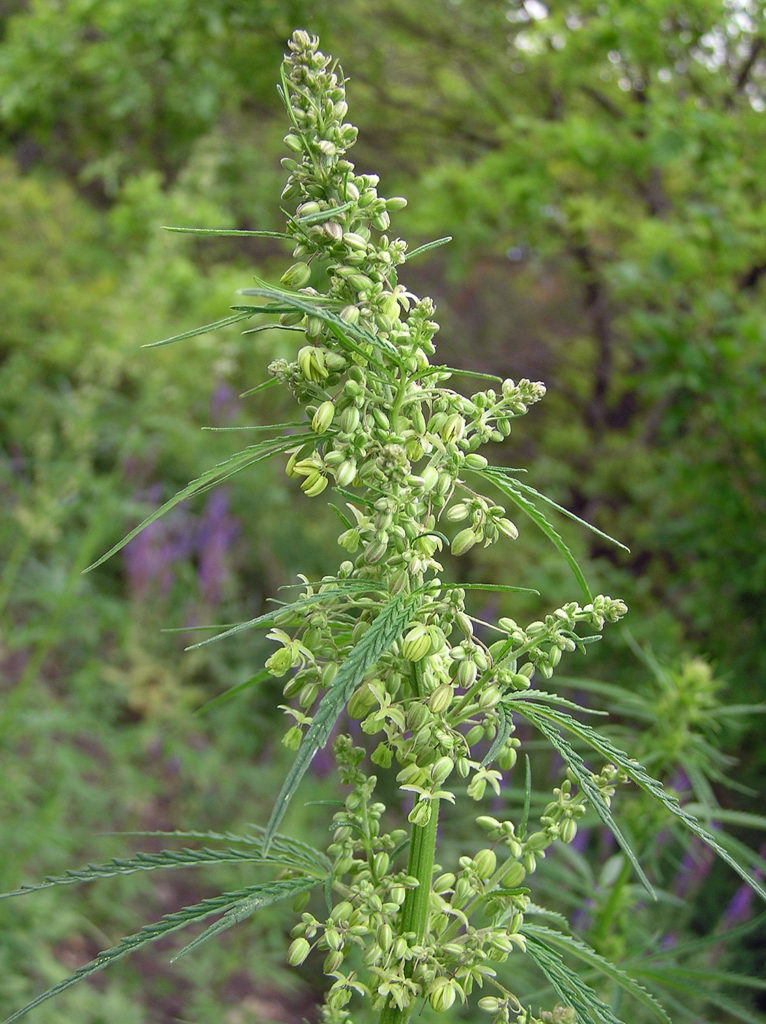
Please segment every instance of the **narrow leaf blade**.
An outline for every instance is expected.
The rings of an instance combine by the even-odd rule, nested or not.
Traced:
[[[410,619],[417,601],[417,595],[398,595],[386,604],[339,670],[331,686],[323,696],[313,720],[303,740],[278,796],[264,835],[264,852],[268,851],[274,835],[301,780],[317,751],[325,744],[336,721],[350,697],[367,672],[402,633]]]

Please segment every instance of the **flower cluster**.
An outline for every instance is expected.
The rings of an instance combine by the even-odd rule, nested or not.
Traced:
[[[343,73],[305,31],[292,36],[281,87],[292,126],[286,136],[288,181],[281,197],[296,207],[287,224],[294,261],[270,295],[278,303],[281,326],[304,335],[293,360],[276,360],[269,369],[305,410],[307,429],[289,455],[286,471],[310,498],[332,487],[342,500],[344,527],[337,541],[347,556],[334,576],[304,588],[305,601],[327,596],[307,609],[281,614],[268,637],[279,645],[266,664],[272,675],[283,678],[291,724],[285,744],[297,750],[336,674],[374,623],[385,602],[400,594],[412,598],[410,622],[379,654],[351,695],[346,711],[366,735],[377,739],[371,763],[395,774],[412,829],[407,867],[396,860],[407,833],[381,831],[383,804],[372,798],[376,780],[358,767],[364,752],[342,736],[334,747],[341,774],[352,790],[335,818],[330,854],[334,862],[333,887],[339,900],[324,921],[307,911],[293,930],[288,960],[300,964],[314,948],[324,954],[324,972],[333,979],[322,1015],[326,1024],[351,1020],[347,1006],[356,992],[382,1011],[381,1021],[404,1020],[419,998],[442,1011],[489,982],[501,993],[478,1002],[499,1021],[520,1020],[525,1009],[497,980],[496,965],[526,946],[522,926],[530,898],[521,884],[553,841],[571,842],[586,804],[569,777],[563,782],[532,833],[484,815],[478,819],[492,845],[464,857],[449,872],[432,863],[439,802],[454,802],[456,787],[476,801],[500,792],[503,771],[513,767],[519,746],[512,710],[529,695],[536,673],[550,679],[563,655],[584,645],[578,626],[597,631],[626,612],[623,602],[600,596],[584,606],[572,602],[524,628],[508,618],[484,624],[467,610],[467,588],[443,583],[443,552],[459,557],[476,545],[515,540],[519,531],[505,506],[483,492],[497,483],[479,447],[507,439],[514,421],[545,395],[541,383],[493,379],[492,386],[468,397],[446,386],[454,371],[431,363],[437,329],[432,300],[418,298],[398,282],[398,270],[408,259],[407,245],[389,234],[391,217],[406,201],[379,195],[377,175],[359,174],[347,157],[357,132],[348,122]],[[609,768],[591,780],[606,801],[612,795],[615,771]],[[481,906],[481,924],[471,920]]]

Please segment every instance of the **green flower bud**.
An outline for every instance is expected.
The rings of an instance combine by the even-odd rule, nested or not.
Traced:
[[[292,265],[282,276],[280,281],[287,289],[296,290],[305,286],[311,278],[311,270],[307,264],[300,262]]]
[[[567,818],[561,823],[560,832],[560,838],[565,843],[571,843],[577,835],[577,824],[573,818]]]
[[[433,884],[433,891],[438,894],[442,894],[452,889],[455,885],[456,877],[453,873],[448,872],[443,874],[436,879]]]
[[[303,147],[300,137],[290,133],[285,136],[283,141],[288,148],[294,152],[299,153],[302,151]]]
[[[483,689],[479,697],[479,706],[484,710],[489,710],[497,705],[501,698],[501,693],[498,687],[492,684]]]
[[[328,400],[320,404],[315,413],[312,419],[312,430],[318,434],[322,434],[326,432],[334,419],[335,411],[335,407],[333,402]]]
[[[390,768],[393,758],[393,753],[387,745],[381,741],[370,756],[372,762],[386,769]]]
[[[334,242],[341,242],[343,237],[343,229],[341,225],[334,221],[328,221],[323,226],[323,231],[326,236]]]
[[[430,653],[432,646],[431,637],[426,626],[419,624],[408,631],[404,638],[402,646],[402,654],[404,658],[412,662],[416,662],[421,660]]]
[[[376,935],[377,942],[381,949],[385,952],[389,950],[393,943],[393,931],[391,927],[388,923],[383,923],[378,929]]]
[[[328,482],[327,478],[320,473],[317,472],[305,478],[300,487],[306,495],[310,497],[316,496],[322,493],[327,486]]]
[[[331,975],[338,971],[343,964],[344,958],[342,951],[334,951],[329,952],[323,963],[323,973],[326,975]]]
[[[423,481],[423,489],[426,491],[432,491],[437,484],[439,479],[438,470],[433,466],[427,466],[420,475]]]
[[[467,468],[475,470],[480,470],[487,467],[488,461],[485,457],[476,453],[472,453],[465,456],[464,464]]]
[[[477,1005],[482,1010],[489,1013],[495,1013],[500,1009],[503,1004],[499,998],[492,996],[486,996],[479,999]]]
[[[310,943],[304,937],[300,937],[293,940],[288,950],[287,961],[291,966],[297,966],[303,963],[307,957],[311,949]]]
[[[357,406],[349,406],[344,409],[339,418],[339,427],[344,433],[353,434],[357,429],[360,422],[360,414]]]
[[[334,906],[329,918],[334,922],[347,921],[353,913],[353,905],[347,900],[343,900]]]
[[[303,733],[299,726],[292,726],[286,733],[282,739],[282,743],[287,749],[295,751],[299,749],[303,737]]]
[[[448,683],[444,683],[437,687],[430,696],[428,702],[429,709],[435,714],[443,714],[450,706],[453,696],[453,691],[452,686]]]
[[[432,811],[429,800],[420,800],[415,805],[410,812],[408,816],[408,820],[411,824],[423,827],[427,825],[430,820]]]
[[[358,307],[354,305],[346,305],[340,312],[339,317],[346,323],[352,325],[357,324],[360,318],[360,312]]]
[[[376,876],[380,878],[386,875],[389,869],[390,863],[390,859],[389,854],[384,851],[381,851],[375,855],[373,862],[373,870]]]
[[[477,853],[474,859],[474,867],[479,878],[486,880],[494,874],[497,866],[497,860],[496,855],[493,850],[487,849],[483,849]]]
[[[472,528],[468,527],[459,532],[453,539],[451,545],[452,554],[457,557],[465,553],[477,543],[478,537]]]
[[[435,785],[439,786],[447,779],[454,769],[455,765],[453,759],[447,756],[442,756],[431,766],[430,771],[431,778]]]
[[[282,647],[273,653],[265,662],[265,667],[271,675],[278,678],[282,676],[289,670],[292,665],[292,653],[288,647]]]
[[[347,707],[347,712],[350,718],[357,720],[364,718],[378,703],[377,699],[370,689],[368,684],[364,683],[354,692],[349,700]]]
[[[475,662],[469,659],[465,659],[459,663],[456,679],[459,686],[466,688],[470,687],[476,679],[478,672]]]
[[[390,212],[399,211],[407,206],[407,199],[400,196],[394,196],[396,197],[391,197],[386,200],[386,210]]]
[[[501,884],[507,888],[514,888],[521,884],[525,877],[526,873],[522,864],[517,861],[510,865],[508,869],[502,877]]]
[[[353,232],[345,232],[342,237],[343,242],[352,249],[365,251],[368,243],[365,238],[358,234]]]
[[[447,443],[456,441],[463,437],[465,430],[465,422],[462,416],[454,412],[446,421],[441,431],[442,438]]]
[[[456,997],[457,985],[452,979],[444,977],[437,977],[431,984],[428,990],[428,995],[429,1001],[433,1009],[437,1012],[445,1012],[450,1009],[454,1002]]]
[[[514,523],[505,518],[500,518],[495,521],[495,524],[502,534],[513,540],[517,539],[519,534],[518,530]]]
[[[355,480],[357,472],[356,464],[354,460],[346,460],[335,470],[335,478],[339,486],[345,487],[351,484]]]

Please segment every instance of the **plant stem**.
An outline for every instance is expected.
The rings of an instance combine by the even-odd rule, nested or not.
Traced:
[[[400,934],[415,933],[415,944],[421,943],[425,935],[429,911],[433,867],[435,852],[439,801],[434,800],[431,807],[431,816],[429,822],[424,826],[413,825],[409,852],[408,873],[418,879],[419,884],[416,888],[408,890],[402,909]],[[389,1002],[381,1012],[379,1024],[405,1024],[410,1015],[410,1008],[403,1011]]]

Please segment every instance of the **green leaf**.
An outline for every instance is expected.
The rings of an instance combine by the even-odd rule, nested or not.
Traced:
[[[225,237],[230,236],[240,237],[245,236],[279,238],[290,240],[292,237],[284,232],[264,230],[251,230],[229,229],[206,228],[167,226],[163,226],[164,230],[176,233]]]
[[[424,244],[412,250],[406,254],[405,261],[409,261],[417,256],[436,248],[440,247],[452,241],[452,236],[445,236]]]
[[[183,849],[178,851],[166,850],[156,853],[141,852],[128,858],[114,859],[106,863],[95,865],[89,864],[85,868],[66,871],[63,875],[46,877],[43,882],[22,886],[16,890],[0,894],[0,899],[14,897],[53,887],[90,882],[112,877],[173,868],[184,868],[217,863],[265,862],[261,853],[252,849],[238,850],[230,848],[223,850],[204,849],[200,850]]]
[[[228,628],[223,632],[187,647],[186,650],[193,650],[219,641],[245,630],[258,626],[268,626],[275,625],[280,617],[289,612],[300,612],[305,608],[318,603],[327,602],[340,597],[348,597],[359,591],[370,591],[370,585],[364,581],[350,580],[330,590],[325,590],[321,593],[310,595],[289,604],[282,604],[278,607],[253,619],[242,622]]]
[[[203,493],[257,463],[266,459],[279,452],[288,450],[297,445],[303,440],[313,437],[313,433],[305,433],[261,441],[238,452],[219,463],[191,482],[133,529],[103,555],[82,571],[89,572],[101,565],[120,550],[142,531],[186,499],[194,495]]]
[[[704,842],[748,884],[762,899],[766,901],[766,889],[759,880],[750,875],[747,871],[701,823],[700,821],[679,804],[677,799],[666,791],[660,781],[650,776],[640,764],[591,727],[572,718],[564,713],[548,707],[538,706],[532,710],[535,722],[552,742],[551,735],[561,742],[566,743],[549,724],[553,722],[575,735],[599,753],[607,760],[623,770],[632,781],[660,803],[690,831]],[[516,709],[527,718],[528,707],[519,704]]]
[[[79,968],[71,975],[42,993],[6,1019],[2,1024],[11,1024],[39,1005],[131,953],[163,937],[217,913],[227,913],[248,906],[250,913],[264,905],[312,888],[318,884],[317,878],[295,878],[284,880],[257,884],[235,891],[204,899],[177,912],[165,915],[158,921],[144,927],[140,931],[124,938],[115,946],[105,950],[88,963]]]
[[[507,705],[500,703],[497,708],[499,721],[497,731],[494,739],[489,749],[481,762],[482,767],[492,763],[497,756],[504,747],[513,729],[513,720],[511,710]]]
[[[525,924],[522,930],[527,937],[531,935],[548,948],[555,947],[569,953],[574,957],[594,968],[602,974],[609,978],[666,1024],[672,1024],[668,1014],[654,996],[623,970],[600,955],[583,941],[570,935],[563,934],[545,926]]]
[[[233,324],[254,315],[252,311],[241,311],[222,319],[158,341],[146,344],[141,346],[143,348],[151,348],[165,346],[189,338],[206,334]]]
[[[373,358],[360,344],[382,349],[399,364],[400,360],[399,350],[390,342],[379,335],[375,335],[357,325],[347,323],[336,314],[316,303],[309,300],[306,296],[274,288],[261,281],[262,286],[254,289],[242,289],[241,294],[258,296],[282,303],[325,322],[331,329],[343,346],[383,369],[382,365]]]
[[[175,954],[169,962],[174,963],[181,957],[196,949],[211,938],[248,918],[259,909],[316,887],[323,879],[290,878],[285,880],[264,883],[258,892],[248,897],[225,912],[223,916]]]
[[[510,481],[503,472],[492,467],[474,471],[489,481],[523,512],[541,531],[560,552],[570,567],[588,602],[592,602],[593,598],[582,570],[568,546],[560,535],[549,522],[541,511],[527,498],[516,489],[517,481]]]
[[[516,711],[538,728],[562,757],[575,776],[582,790],[601,819],[608,827],[626,854],[643,885],[652,897],[657,898],[654,890],[644,872],[635,853],[614,819],[609,808],[600,791],[593,781],[590,771],[577,751],[553,727],[548,719],[554,715],[569,718],[561,713],[541,705],[531,706],[523,702],[516,702]]]
[[[312,722],[296,754],[295,760],[281,788],[265,832],[264,852],[268,851],[274,835],[301,780],[316,753],[326,742],[336,721],[349,699],[368,671],[405,630],[419,599],[419,595],[399,594],[384,606],[370,627],[353,649],[323,696]]]
[[[243,398],[251,396],[277,384],[279,382],[275,376],[262,382],[250,389],[239,394],[238,398]],[[273,327],[275,325],[269,325]]]
[[[172,838],[183,840],[196,840],[208,842],[239,843],[257,848],[262,860],[273,856],[275,860],[290,861],[293,867],[297,867],[308,873],[316,873],[320,878],[332,869],[332,864],[326,854],[307,843],[280,833],[274,835],[271,842],[271,855],[263,851],[266,830],[260,825],[248,824],[255,834],[238,835],[229,832],[221,833],[212,831],[186,830],[133,831],[113,834],[129,836]]]
[[[267,670],[263,670],[255,674],[246,680],[229,688],[217,696],[208,701],[195,710],[195,714],[202,714],[219,705],[227,702],[251,687],[259,684],[273,678]]]
[[[526,952],[539,968],[553,987],[564,1005],[570,1006],[574,1009],[581,1024],[626,1024],[621,1018],[616,1017],[614,1013],[582,979],[566,965],[557,952],[535,935],[527,933],[525,928],[526,942]]]
[[[563,515],[571,519],[600,537],[629,553],[630,549],[617,539],[599,529],[592,524],[573,513],[565,507],[560,505],[552,499],[529,485],[514,479],[513,484],[518,490],[542,500]],[[495,471],[507,474],[513,471],[502,467],[494,467]]]
[[[539,591],[529,588],[497,584],[475,583],[457,583],[453,584],[443,584],[442,589],[446,590],[461,589],[467,591],[479,591],[509,593],[527,593],[539,596]]]

